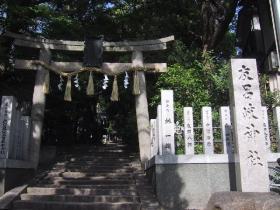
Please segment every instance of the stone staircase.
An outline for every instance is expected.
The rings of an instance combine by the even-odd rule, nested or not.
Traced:
[[[35,184],[27,188],[27,192],[21,195],[21,199],[13,202],[13,209],[18,210],[55,210],[111,210],[156,210],[161,209],[151,186],[146,178],[139,161],[139,155],[131,153],[127,151],[125,145],[115,143],[111,143],[101,146],[79,146],[69,151],[65,151],[49,171]]]

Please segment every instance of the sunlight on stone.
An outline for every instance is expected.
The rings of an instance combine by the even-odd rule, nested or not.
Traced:
[[[40,126],[37,124],[35,124],[34,127],[33,134],[33,138],[37,139],[40,138],[41,132]]]
[[[37,94],[35,95],[34,95],[33,99],[33,103],[36,104],[43,104],[45,100],[45,96],[42,94]],[[35,85],[34,89],[34,93],[39,93],[43,92],[43,85]]]

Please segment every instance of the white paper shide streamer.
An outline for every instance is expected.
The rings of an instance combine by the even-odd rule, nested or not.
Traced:
[[[124,84],[124,88],[127,89],[129,84],[129,76],[127,72],[125,72]]]
[[[77,89],[78,87],[78,90],[81,90],[81,88],[79,84],[79,80],[78,73],[74,78],[74,85]]]
[[[103,84],[102,88],[105,90],[107,89],[108,85],[109,79],[107,75],[104,75]]]
[[[58,88],[61,92],[62,90],[62,88],[64,80],[62,76],[60,76],[60,80],[58,86]]]

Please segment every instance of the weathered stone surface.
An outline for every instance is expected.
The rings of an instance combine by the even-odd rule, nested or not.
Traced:
[[[1,107],[0,120],[0,132],[1,130],[0,137],[0,158],[3,159],[8,158],[11,150],[11,146],[14,134],[12,131],[17,126],[13,125],[15,124],[16,103],[17,103],[15,98],[11,96],[3,96],[2,99]]]
[[[184,107],[184,131],[185,149],[185,154],[188,155],[193,155],[194,153],[194,135],[193,111],[192,107]]]
[[[137,121],[138,135],[139,147],[140,153],[140,157],[142,162],[147,161],[150,157],[150,146],[151,142],[150,140],[149,119],[148,105],[147,98],[146,83],[145,74],[143,71],[139,71],[138,74],[139,77],[140,95],[135,96],[136,112]],[[132,66],[135,67],[143,67],[143,53],[139,51],[136,51],[132,53]]]
[[[30,137],[31,137],[30,133],[31,127],[31,118],[28,116],[23,116],[22,118],[23,124],[22,122],[23,136],[23,146],[22,151],[23,149],[23,154],[22,159],[24,160],[28,160],[29,152]]]
[[[46,98],[46,97],[43,90],[44,83],[47,72],[43,67],[39,66],[36,73],[35,84],[34,88],[32,101],[31,120],[31,132],[30,151],[29,160],[33,162],[35,168],[39,167],[38,166],[40,153],[41,139],[43,125],[45,108]],[[40,49],[40,57],[39,55],[40,60],[46,63],[49,63],[51,59],[51,54],[50,49],[45,48],[41,48],[43,49]]]
[[[267,152],[271,152],[271,148],[269,147],[271,147],[270,136],[269,125],[268,118],[267,107],[263,106],[262,107],[262,117],[263,121],[264,133],[264,137],[266,150]]]
[[[161,105],[158,105],[157,108],[157,120],[156,124],[157,128],[156,131],[157,129],[157,136],[156,134],[157,141],[159,145],[159,155],[162,155],[163,146],[162,141],[162,119],[161,112],[162,114],[161,109]]]
[[[12,153],[10,158],[20,160],[24,158],[22,158],[23,156],[23,135],[21,115],[21,113],[18,109],[16,112],[16,113],[15,125],[14,136],[12,148]]]
[[[224,106],[220,108],[220,118],[221,134],[221,138],[223,142],[224,154],[228,154],[229,155],[229,159],[232,159],[233,153],[233,148],[231,130],[231,125],[230,112],[230,108],[226,106]]]
[[[230,90],[231,92],[231,110],[233,122],[233,131],[236,148],[236,172],[238,190],[244,192],[269,192],[269,187],[268,170],[266,153],[264,138],[264,131],[261,107],[261,102],[259,84],[257,68],[255,59],[231,59],[231,81],[232,81]]]
[[[156,136],[157,135],[156,126],[156,119],[151,119],[150,122],[150,130],[151,146],[151,157],[155,156],[156,154],[157,156],[158,150],[158,143],[157,139],[158,140]]]
[[[263,193],[245,192],[247,193],[241,192],[216,192],[218,193],[213,193],[209,201],[205,210],[217,210],[215,209],[224,210],[275,210],[279,210],[280,208],[280,197],[278,194],[274,193]]]
[[[163,151],[163,155],[170,154],[175,154],[175,144],[174,133],[175,129],[174,118],[173,96],[173,91],[171,90],[162,90],[161,93],[162,122],[162,135]]]
[[[50,171],[39,177],[38,182],[34,183],[33,187],[28,187],[26,194],[22,194],[20,200],[13,202],[14,209],[60,209],[75,210],[79,209],[83,210],[90,209],[106,210],[111,209],[118,209],[122,210],[127,209],[132,210],[136,209],[153,210],[160,208],[152,188],[149,183],[145,178],[145,175],[141,168],[141,164],[138,158],[138,154],[130,153],[127,148],[121,150],[118,144],[113,143],[107,146],[105,145],[99,147],[93,146],[92,147],[86,146],[76,147],[70,150],[65,150],[63,155],[61,155],[59,161],[54,165]],[[112,155],[115,157],[108,162],[107,158]],[[124,159],[120,156],[125,156],[126,162],[120,161]],[[92,161],[99,161],[88,163],[88,158]]]
[[[173,210],[200,209],[205,208],[212,193],[217,192],[235,190],[230,187],[235,183],[231,183],[230,176],[231,171],[229,169],[235,166],[233,164],[229,165],[225,163],[211,164],[200,163],[188,164],[179,164],[158,164],[146,171],[155,187],[158,200],[164,209]]]
[[[203,107],[202,110],[202,118],[203,136],[203,140],[204,154],[214,154],[214,147],[213,138],[214,140],[213,134],[212,117],[212,111],[211,107]]]
[[[274,122],[278,127],[279,128],[280,124],[280,107],[275,107],[273,110],[273,114]],[[276,135],[276,139],[278,143],[278,151],[280,151],[280,129],[278,129],[277,128]]]

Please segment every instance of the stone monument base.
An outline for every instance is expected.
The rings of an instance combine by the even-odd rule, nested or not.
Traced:
[[[6,159],[2,159],[1,161],[0,159],[0,196],[1,196],[8,191],[16,187],[25,183],[33,177],[35,172],[33,168],[32,169],[32,164],[29,162],[17,160]]]
[[[215,192],[217,193],[213,193],[209,201],[205,210],[280,210],[280,195],[276,193],[266,193],[244,192]]]
[[[156,155],[149,161],[145,165],[146,174],[150,181],[157,195],[158,200],[163,207],[168,210],[205,209],[210,198],[215,192],[236,192],[237,190],[236,185],[235,166],[234,162],[229,161],[228,155],[222,154],[205,155]],[[270,153],[267,155],[269,167],[278,165],[275,161],[280,157],[280,153]],[[239,210],[246,210],[251,208],[237,208]],[[279,208],[276,210],[280,210],[280,206]],[[230,206],[228,209],[231,210]]]
[[[227,191],[235,190],[234,163],[228,163],[227,155],[195,155],[191,156],[181,155],[175,156],[168,155],[170,156],[156,156],[151,161],[151,165],[146,167],[146,173],[154,188],[160,203],[164,209],[173,210],[198,209],[204,209],[206,206],[209,199],[214,192]]]

